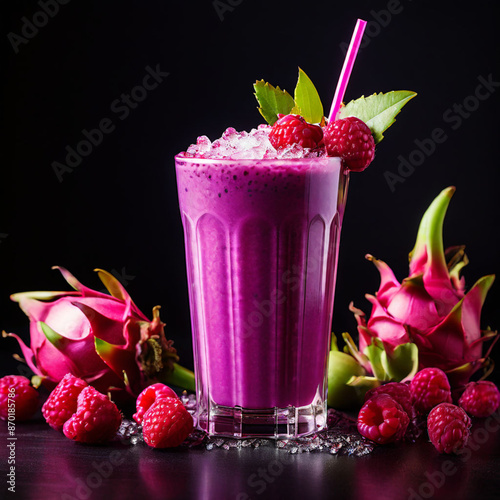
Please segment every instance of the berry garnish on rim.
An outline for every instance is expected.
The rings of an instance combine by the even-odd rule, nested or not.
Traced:
[[[345,162],[348,168],[353,171],[361,171],[368,167],[374,158],[375,148],[375,143],[370,128],[361,119],[354,117],[347,117],[347,118],[334,121],[328,124],[324,132],[325,145],[328,156],[340,156]]]
[[[407,102],[417,94],[410,91],[397,91],[375,94],[352,101],[335,112],[327,123],[319,95],[313,83],[303,70],[299,67],[299,75],[293,98],[288,92],[261,80],[254,84],[255,95],[259,105],[259,112],[272,127],[269,133],[269,139],[273,147],[278,151],[295,145],[320,152],[324,155],[342,158],[348,170],[359,172],[366,169],[374,157],[375,147],[383,138],[384,131],[394,123],[396,116]]]
[[[307,123],[304,118],[298,115],[288,114],[290,115],[278,115],[279,119],[275,122],[269,134],[269,139],[274,148],[277,150],[297,144],[304,148],[316,148],[319,144],[323,137],[323,131],[320,126]]]

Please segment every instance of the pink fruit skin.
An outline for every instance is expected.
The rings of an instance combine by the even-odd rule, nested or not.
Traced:
[[[145,384],[144,376],[136,359],[138,342],[163,332],[163,323],[156,317],[152,322],[139,310],[123,287],[113,276],[109,275],[122,298],[117,298],[91,289],[83,285],[66,269],[58,268],[69,284],[78,290],[71,292],[28,292],[15,294],[11,298],[18,303],[30,320],[30,348],[15,334],[9,334],[18,340],[27,364],[49,389],[53,389],[68,372],[92,385],[101,392],[107,392],[109,387],[123,389],[133,394],[139,394]],[[96,348],[96,338],[107,343],[107,347],[99,354]],[[56,333],[51,338],[43,331],[41,321]],[[129,385],[124,382],[123,371],[126,371]],[[41,293],[46,294],[43,301],[39,299]],[[175,357],[175,348],[168,346],[172,351]]]

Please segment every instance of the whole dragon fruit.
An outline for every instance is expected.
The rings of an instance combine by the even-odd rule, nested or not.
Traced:
[[[359,350],[362,354],[368,347],[381,341],[385,350],[389,353],[402,344],[414,343],[418,348],[418,358],[419,368],[438,367],[446,372],[453,388],[462,387],[476,371],[488,365],[488,358],[493,342],[486,354],[482,354],[483,343],[488,340],[497,340],[497,333],[490,330],[482,331],[480,327],[481,310],[486,296],[494,280],[494,274],[480,278],[466,294],[464,279],[459,276],[460,271],[468,262],[463,245],[443,250],[442,227],[447,208],[456,188],[450,187],[441,192],[425,212],[419,227],[416,243],[410,255],[410,275],[400,283],[386,263],[367,254],[367,259],[373,262],[380,272],[381,282],[377,295],[365,295],[373,305],[370,317],[367,322],[364,313],[350,304],[357,320],[359,336]]]
[[[27,292],[12,294],[11,299],[19,304],[30,320],[30,348],[15,334],[4,334],[16,338],[19,343],[26,362],[43,384],[50,388],[54,387],[68,372],[84,380],[102,392],[126,392],[136,397],[152,381],[159,381],[194,390],[194,376],[192,372],[177,364],[178,357],[172,341],[165,339],[164,326],[159,317],[159,305],[153,309],[153,321],[149,320],[137,307],[119,281],[105,270],[95,270],[111,295],[95,291],[83,285],[68,271],[61,267],[57,267],[67,282],[77,291],[61,292]]]

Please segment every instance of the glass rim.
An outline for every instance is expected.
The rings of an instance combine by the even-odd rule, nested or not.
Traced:
[[[190,163],[229,164],[255,164],[256,162],[269,165],[279,163],[284,163],[313,162],[333,162],[342,164],[342,161],[340,157],[331,157],[325,156],[321,157],[289,158],[261,158],[247,159],[225,158],[212,158],[190,157],[182,156],[182,152],[174,156],[175,161],[184,161]]]

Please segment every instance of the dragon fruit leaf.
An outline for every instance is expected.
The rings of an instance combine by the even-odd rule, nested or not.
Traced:
[[[450,272],[458,265],[461,265],[461,267],[469,263],[467,256],[465,253],[465,245],[459,245],[446,248],[444,252],[445,254],[445,259],[447,263],[448,268]]]
[[[58,365],[67,365],[68,369],[66,371],[71,371],[74,375],[79,376],[80,372],[76,365],[71,358],[63,353],[65,352],[71,351],[71,345],[79,342],[64,337],[52,329],[49,325],[42,321],[38,321],[37,324],[39,328],[46,338],[55,349],[57,349]],[[54,353],[48,351],[44,351],[46,358],[52,360]],[[43,356],[40,350],[37,354],[38,357]]]
[[[453,186],[445,189],[435,198],[424,214],[419,226],[416,242],[414,247],[410,254],[410,275],[417,273],[421,273],[424,267],[426,271],[430,269],[433,278],[438,279],[448,279],[448,270],[444,256],[443,241],[442,234],[444,218],[451,198],[456,190]]]
[[[67,346],[70,340],[64,337],[52,329],[49,325],[42,321],[39,321],[38,324],[41,330],[49,342],[55,347],[59,350],[64,350]]]
[[[392,270],[384,261],[377,259],[370,254],[366,254],[365,258],[374,264],[379,272],[380,273],[381,281],[378,293],[385,293],[389,289],[393,287],[399,287],[400,285],[394,274]]]
[[[193,392],[196,390],[195,383],[195,377],[194,372],[174,362],[173,365],[173,370],[164,370],[156,375],[158,380],[165,384],[170,386],[173,385]]]
[[[354,387],[366,388],[366,390],[380,386],[381,384],[380,380],[375,377],[365,376],[364,374],[360,376],[354,376],[349,379],[345,384],[349,386]]]
[[[96,269],[93,271],[97,272],[99,277],[101,281],[112,296],[121,300],[126,301],[129,296],[122,284],[116,279],[113,275],[106,271],[101,269]]]
[[[490,329],[486,330],[481,332],[483,334],[479,338],[472,342],[468,347],[472,349],[475,345],[493,340],[493,341],[488,348],[486,353],[483,356],[488,357],[494,345],[499,339],[498,332]]]
[[[126,314],[130,314],[130,311],[132,311],[138,316],[142,318],[143,320],[148,321],[148,319],[136,305],[133,301],[128,293],[120,282],[113,275],[106,271],[101,269],[95,269],[100,279],[104,285],[111,295],[113,297],[117,299],[122,300],[126,303]],[[127,316],[124,316],[124,321]]]
[[[487,293],[492,284],[494,279],[494,275],[489,275],[480,278],[464,297],[458,302],[443,320],[425,335],[425,340],[429,342],[436,353],[442,352],[447,354],[452,359],[462,359],[465,353],[463,348],[467,348],[469,360],[473,357],[477,358],[481,356],[481,349],[476,340],[482,339],[479,323],[481,308]]]
[[[344,352],[351,355],[358,363],[360,365],[365,369],[369,369],[369,362],[368,357],[361,353],[358,349],[354,341],[349,333],[345,332],[341,334],[346,345],[344,348]]]
[[[79,309],[80,309],[87,318],[91,326],[92,335],[115,345],[124,345],[127,341],[123,336],[123,326],[122,322],[111,319],[103,315],[93,308],[81,302],[76,302],[76,301],[71,304]]]
[[[115,300],[114,298],[110,298],[109,295],[99,292],[87,287],[79,282],[77,278],[65,268],[60,266],[53,266],[52,269],[56,269],[60,271],[64,278],[70,286],[79,292],[84,297],[96,297],[105,298],[109,300]]]
[[[389,354],[385,350],[381,357],[381,361],[385,371],[391,380],[398,382],[408,379],[411,380],[418,370],[418,347],[413,343],[405,343],[398,346]]]
[[[495,277],[494,275],[488,275],[479,279],[459,303],[462,308],[462,325],[464,330],[467,343],[470,344],[477,339],[472,338],[468,338],[470,333],[475,331],[480,330],[480,315],[486,296],[494,281]]]
[[[16,339],[21,349],[22,353],[24,357],[24,361],[33,372],[37,375],[42,375],[42,373],[37,367],[35,363],[34,353],[24,342],[18,335],[13,333],[8,333],[2,330],[2,335],[4,338],[9,337]]]
[[[36,389],[40,388],[43,382],[46,377],[41,376],[37,375],[33,375],[31,378],[31,382],[32,386]]]
[[[383,346],[380,343],[374,342],[372,344],[367,346],[364,353],[369,360],[372,370],[374,376],[378,379],[382,381],[389,381],[390,379],[383,365],[382,358],[385,353]],[[374,339],[375,341],[378,339]]]
[[[140,380],[139,368],[134,359],[134,353],[125,350],[96,337],[95,340],[95,349],[100,358],[122,379],[123,377],[123,372],[126,372],[128,381],[133,380]],[[134,386],[133,390],[138,390]]]
[[[339,351],[338,346],[336,335],[332,332],[331,336],[330,351]]]
[[[50,302],[44,302],[31,298],[29,294],[19,293],[11,297],[12,300],[18,302],[19,306],[24,313],[32,320],[36,320],[40,318],[45,318],[47,313],[52,306]]]
[[[69,296],[80,296],[80,292],[66,291],[61,291],[57,292],[49,291],[32,291],[30,292],[22,292],[13,294],[9,297],[13,301],[19,303],[26,298],[43,301],[51,301],[62,297]]]
[[[460,277],[460,272],[469,262],[467,257],[464,253],[463,259],[453,265],[450,269],[449,273],[451,281],[455,289],[463,296],[465,285],[464,277]]]
[[[54,270],[56,269],[60,271],[64,278],[71,287],[85,295],[87,291],[94,292],[94,291],[81,284],[77,278],[65,268],[61,266],[53,266],[52,269]]]
[[[355,307],[353,301],[351,301],[349,305],[349,310],[353,313],[354,313],[358,326],[362,326],[366,327],[366,316],[364,312],[360,309]]]

